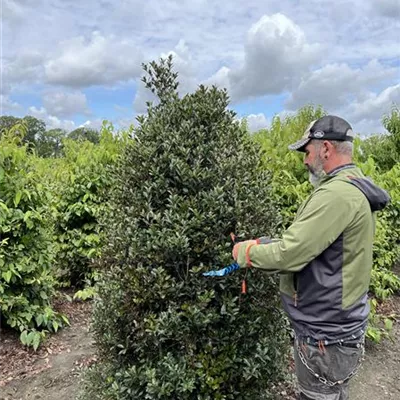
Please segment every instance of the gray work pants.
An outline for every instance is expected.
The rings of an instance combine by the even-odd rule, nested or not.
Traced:
[[[300,399],[309,400],[349,400],[349,381],[355,374],[360,366],[364,351],[364,336],[341,344],[334,344],[326,346],[319,344],[312,345],[303,340],[296,339],[294,347],[295,364],[300,394]]]

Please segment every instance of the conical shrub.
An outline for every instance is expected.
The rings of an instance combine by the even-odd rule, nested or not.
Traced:
[[[94,317],[94,329],[100,360],[87,377],[85,398],[98,399],[271,399],[270,388],[283,374],[287,352],[287,323],[279,306],[278,291],[275,278],[256,271],[240,271],[223,278],[205,278],[201,272],[231,263],[230,231],[246,238],[274,234],[277,213],[270,199],[270,176],[262,170],[260,150],[228,109],[229,100],[226,91],[201,86],[194,93],[178,98],[176,78],[169,59],[145,67],[150,76],[146,83],[161,99],[157,106],[149,105],[147,116],[138,119],[140,124],[125,151],[115,172],[115,189],[107,218],[108,245],[103,262],[104,270]],[[240,294],[241,281],[247,273],[248,294]]]

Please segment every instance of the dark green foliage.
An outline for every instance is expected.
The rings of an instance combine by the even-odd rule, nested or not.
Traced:
[[[50,306],[50,302],[54,292],[55,281],[52,274],[52,264],[54,255],[50,232],[51,228],[46,217],[46,204],[47,200],[46,189],[40,181],[35,166],[35,159],[33,155],[28,155],[26,146],[21,145],[19,135],[24,130],[24,126],[15,125],[9,133],[3,130],[3,136],[0,141],[0,304],[1,318],[7,325],[20,331],[22,342],[37,348],[44,334],[35,330],[47,330],[54,331],[67,322],[66,318],[54,312]]]
[[[44,121],[36,118],[32,116],[25,116],[22,120],[27,126],[27,130],[26,134],[23,139],[23,142],[29,144],[30,147],[35,147],[36,144],[38,139],[46,130],[46,126]]]
[[[85,127],[79,127],[67,135],[68,138],[79,142],[84,141],[88,141],[95,144],[98,144],[100,140],[100,134],[97,130]]]
[[[178,88],[179,84],[177,80],[178,74],[172,70],[172,54],[167,59],[161,59],[159,63],[153,61],[148,64],[142,64],[144,71],[149,75],[143,77],[142,80],[146,88],[150,90],[154,94],[156,94],[159,100],[164,103],[176,98]]]
[[[200,274],[205,270],[231,262],[230,231],[248,237],[273,234],[278,217],[271,201],[269,174],[261,169],[261,152],[235,120],[235,115],[227,110],[228,98],[226,93],[215,88],[200,87],[196,92],[179,99],[175,92],[175,83],[169,63],[161,63],[161,70],[151,66],[153,74],[147,86],[164,95],[158,107],[149,106],[147,117],[141,118],[134,138],[127,147],[115,174],[115,189],[106,222],[108,245],[103,258],[103,278],[99,288],[100,297],[96,305],[94,328],[101,361],[89,374],[84,398],[99,399],[269,399],[272,383],[282,378],[287,354],[288,326],[279,305],[276,279],[257,271],[248,272],[249,294],[240,297],[240,287],[245,270],[222,279],[205,278]]]
[[[4,115],[0,117],[0,130],[1,134],[7,132],[16,125],[20,123],[21,121],[21,119],[17,117]]]
[[[55,158],[63,156],[63,146],[62,142],[66,135],[66,131],[62,129],[58,128],[56,129],[51,129],[45,132],[39,136],[36,142],[36,151],[39,156],[44,157],[53,157]]]

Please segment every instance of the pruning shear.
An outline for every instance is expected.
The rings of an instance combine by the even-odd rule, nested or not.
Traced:
[[[203,273],[203,276],[209,276],[214,277],[214,276],[218,277],[222,277],[228,275],[236,270],[240,269],[240,266],[235,262],[219,270],[213,270]]]
[[[235,262],[219,270],[213,270],[203,273],[203,276],[212,277],[223,277],[232,273],[240,268],[239,264]],[[242,282],[242,286],[241,291],[242,295],[247,293],[247,288],[246,279],[244,278]],[[233,243],[236,244],[237,242],[236,237],[234,233],[231,233],[230,235]],[[246,274],[247,276],[247,272],[246,270]]]

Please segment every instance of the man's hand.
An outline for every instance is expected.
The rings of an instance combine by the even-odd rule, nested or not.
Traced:
[[[232,253],[232,256],[235,261],[237,261],[238,257],[239,251],[240,246],[244,246],[246,249],[248,245],[253,244],[257,244],[257,241],[255,240],[248,240],[246,241],[240,242],[234,245]]]

